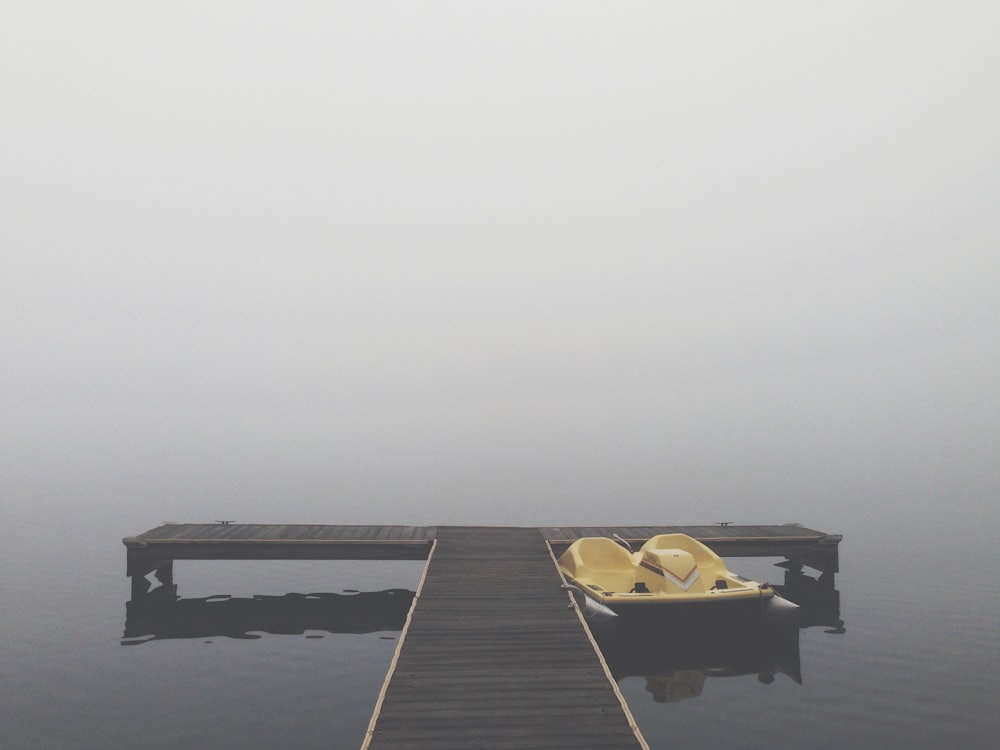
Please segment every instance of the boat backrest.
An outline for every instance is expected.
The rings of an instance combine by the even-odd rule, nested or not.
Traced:
[[[644,547],[639,562],[639,578],[651,592],[674,593],[686,593],[701,592],[706,590],[706,584],[694,556],[688,550],[672,548],[651,549]],[[711,587],[712,581],[707,583]]]
[[[632,564],[631,556],[629,552],[616,542],[605,537],[593,537],[579,540],[577,550],[579,555],[591,569],[617,569],[630,568]]]
[[[630,553],[613,540],[603,537],[590,537],[580,539],[573,543],[559,559],[560,566],[572,577],[584,583],[591,582],[596,584],[606,591],[627,592],[635,585],[635,568]]]
[[[677,585],[679,590],[690,591],[706,590],[714,586],[719,579],[728,579],[730,574],[723,560],[706,545],[684,534],[665,534],[652,537],[641,548],[639,554],[640,560],[645,560],[647,564],[640,563],[640,567],[646,570],[656,570],[667,571],[669,575],[663,576],[664,585],[669,589]],[[693,565],[697,566],[699,580],[693,581],[686,576],[686,569]],[[675,579],[675,575],[681,578]]]

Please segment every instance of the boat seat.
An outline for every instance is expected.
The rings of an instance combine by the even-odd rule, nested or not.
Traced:
[[[578,540],[569,550],[569,559],[562,563],[568,568],[572,576],[582,583],[594,583],[609,592],[629,592],[635,586],[635,571],[630,554],[617,543],[605,537],[591,537]]]

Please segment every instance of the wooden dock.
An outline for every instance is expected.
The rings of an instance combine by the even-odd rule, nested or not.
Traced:
[[[383,560],[426,559],[441,527],[429,526],[227,524],[198,524],[166,523],[134,536],[124,538],[130,576],[147,574],[156,568],[155,563],[178,559],[322,559]],[[532,530],[558,554],[577,538],[589,536],[618,537],[636,548],[657,534],[683,533],[701,541],[723,556],[783,556],[826,572],[837,572],[839,536],[792,524],[780,525],[627,526],[526,528]]]
[[[534,529],[493,529],[446,527],[441,530],[395,658],[378,701],[363,748],[371,750],[501,748],[592,748],[632,750],[646,746],[576,611],[569,608],[550,554]]]
[[[437,532],[436,527],[360,525],[254,524],[217,523],[204,524],[166,523],[133,537],[126,537],[123,541],[128,550],[129,561],[154,558],[172,559],[426,559]]]
[[[173,594],[173,559],[429,559],[364,741],[363,750],[442,750],[474,748],[647,748],[585,624],[561,584],[555,556],[579,536],[616,536],[635,547],[659,533],[685,533],[702,541],[724,556],[784,556],[795,564],[813,566],[830,579],[838,569],[838,536],[794,525],[762,526],[517,527],[262,525],[218,524],[165,524],[125,540],[133,600],[141,599],[149,588],[150,572]]]

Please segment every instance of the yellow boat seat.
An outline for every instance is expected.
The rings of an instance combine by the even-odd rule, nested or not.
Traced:
[[[617,543],[605,537],[590,537],[581,539],[562,555],[559,562],[569,575],[581,584],[589,586],[595,585],[604,591],[626,593],[632,590],[635,585],[635,571],[630,553]]]

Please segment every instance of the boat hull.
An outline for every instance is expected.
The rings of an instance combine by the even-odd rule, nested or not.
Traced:
[[[695,626],[701,623],[722,619],[729,622],[749,623],[758,620],[762,622],[766,620],[772,608],[772,600],[778,597],[747,597],[706,601],[689,600],[620,602],[599,600],[587,595],[584,611],[588,619],[607,619],[609,612],[618,622],[648,624],[655,628],[673,624]],[[792,604],[782,599],[785,604]]]

